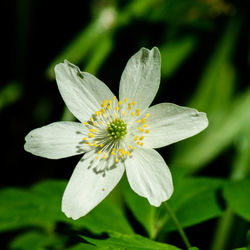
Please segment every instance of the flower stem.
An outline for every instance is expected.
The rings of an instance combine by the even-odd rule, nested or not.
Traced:
[[[172,210],[167,203],[166,201],[165,204],[164,202],[167,212],[168,210],[169,215],[173,221],[182,239],[184,243],[187,248],[187,249],[191,247],[191,245],[181,225],[179,221]]]

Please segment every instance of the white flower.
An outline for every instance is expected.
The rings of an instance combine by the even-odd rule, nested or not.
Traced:
[[[103,200],[119,182],[125,170],[131,188],[139,195],[147,198],[151,205],[158,206],[172,195],[173,187],[171,174],[165,162],[158,152],[153,149],[165,146],[197,134],[208,126],[208,121],[205,113],[201,113],[194,109],[183,107],[168,103],[162,103],[149,107],[153,100],[158,90],[160,82],[160,54],[157,48],[150,50],[143,48],[129,60],[121,77],[119,93],[119,101],[105,84],[89,73],[80,71],[77,67],[67,61],[59,64],[55,67],[56,78],[59,90],[68,108],[80,122],[56,122],[32,131],[26,136],[25,150],[39,156],[54,159],[85,153],[77,165],[65,190],[62,201],[62,211],[69,217],[76,219],[85,215]]]

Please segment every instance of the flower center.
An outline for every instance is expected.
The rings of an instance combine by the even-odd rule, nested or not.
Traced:
[[[127,133],[127,124],[122,120],[117,118],[108,124],[107,129],[108,136],[113,140],[119,140],[123,138]]]
[[[142,148],[144,138],[150,131],[147,124],[147,120],[150,115],[149,112],[142,116],[139,109],[136,106],[136,101],[131,101],[127,98],[118,101],[114,95],[113,99],[103,100],[99,110],[96,110],[88,120],[83,122],[88,131],[83,138],[77,147],[78,153],[81,152],[81,144],[83,143],[87,144],[90,148],[94,149],[96,153],[95,157],[97,161],[93,162],[94,165],[93,170],[97,173],[101,173],[105,174],[105,171],[113,168],[121,161],[125,161],[128,157],[132,157],[134,151],[138,146]]]

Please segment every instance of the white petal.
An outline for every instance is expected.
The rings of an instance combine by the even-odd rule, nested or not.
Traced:
[[[80,72],[79,68],[65,60],[65,62],[60,64],[56,65],[55,70],[56,78],[59,90],[67,106],[76,118],[83,122],[89,119],[92,114],[96,111],[101,109],[101,105],[104,99],[108,100],[113,98],[113,94],[105,84],[94,76],[86,72]]]
[[[162,147],[190,137],[200,132],[205,129],[208,125],[208,121],[205,113],[199,112],[195,109],[184,107],[169,103],[162,103],[153,106],[149,108],[147,112],[151,114],[147,120],[148,129],[150,132],[146,135],[143,142],[145,147],[156,148]]]
[[[120,100],[125,100],[123,99],[128,98],[131,102],[134,101],[136,102],[136,106],[142,112],[150,105],[154,98],[158,90],[160,82],[160,72],[161,62],[159,50],[155,47],[151,50],[143,48],[133,56],[129,60],[125,68],[121,77],[119,93]]]
[[[95,163],[96,152],[91,151],[85,154],[85,155],[76,167],[72,175],[64,193],[62,201],[62,211],[69,217],[76,219],[85,215],[89,212],[103,200],[112,190],[117,184],[120,180],[124,172],[124,166],[121,164],[117,165],[117,167],[110,170],[107,170],[105,176],[101,173],[96,174],[93,170],[93,166]]]
[[[83,138],[88,132],[86,128],[83,124],[76,122],[55,122],[43,127],[32,130],[25,138],[26,142],[24,146],[25,150],[35,155],[52,159],[57,159],[67,157],[74,155],[80,154],[89,150],[89,146],[83,143]]]
[[[173,187],[171,174],[165,162],[158,152],[153,149],[145,148],[136,148],[131,158],[127,159],[125,163],[127,177],[131,187],[136,193],[148,199],[149,203],[154,206],[160,206],[161,202],[165,201],[170,198],[173,192]]]

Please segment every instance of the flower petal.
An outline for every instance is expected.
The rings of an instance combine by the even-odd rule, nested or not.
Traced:
[[[151,50],[143,48],[133,56],[129,60],[125,68],[121,77],[119,93],[120,100],[125,100],[123,99],[128,98],[131,102],[134,101],[136,102],[136,106],[142,112],[150,105],[154,98],[158,90],[160,82],[160,72],[161,62],[159,50],[155,47]]]
[[[88,120],[94,112],[100,109],[102,104],[103,100],[107,100],[112,99],[114,95],[106,85],[101,81],[94,76],[86,72],[81,72],[78,67],[72,64],[65,60],[65,62],[60,64],[56,65],[55,70],[56,78],[59,90],[67,106],[74,116],[82,122]]]
[[[190,137],[200,132],[205,129],[208,125],[208,121],[205,113],[199,112],[195,109],[184,107],[169,103],[162,103],[153,106],[149,108],[147,112],[151,114],[147,120],[148,130],[150,131],[145,137],[143,142],[145,147],[156,148],[162,147]]]
[[[25,138],[26,142],[24,146],[25,150],[35,155],[52,159],[57,159],[67,157],[74,155],[80,154],[89,150],[89,146],[83,143],[83,138],[88,132],[86,127],[80,123],[76,122],[55,122],[43,127],[32,130]]]
[[[87,153],[77,165],[65,190],[62,201],[62,211],[69,217],[76,219],[85,215],[89,212],[101,202],[112,190],[117,184],[120,180],[124,172],[124,167],[122,164],[118,164],[117,167],[108,170],[107,169],[104,176],[102,173],[97,173],[93,171],[93,164],[95,164],[96,158],[95,160],[96,154],[93,150]]]
[[[173,192],[173,187],[171,174],[165,162],[158,152],[153,149],[145,148],[137,148],[134,152],[132,157],[127,159],[125,163],[127,177],[131,187],[135,192],[141,196],[146,197],[151,205],[156,206],[160,206],[161,202],[169,199]]]

